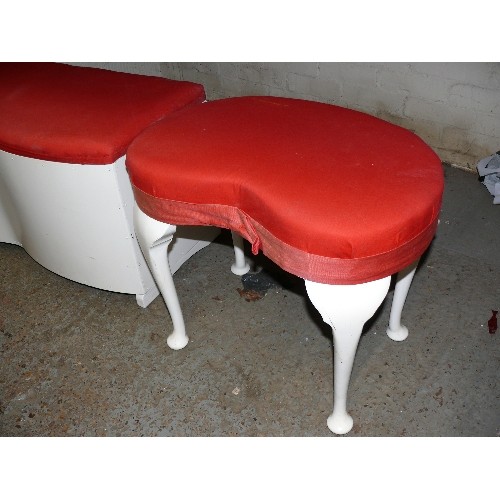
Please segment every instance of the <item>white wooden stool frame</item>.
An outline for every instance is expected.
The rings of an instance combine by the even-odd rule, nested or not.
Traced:
[[[307,294],[325,322],[331,326],[333,335],[334,355],[334,374],[333,411],[326,422],[332,432],[338,434],[348,433],[353,425],[353,420],[347,411],[347,393],[356,350],[365,322],[372,317],[385,298],[389,289],[391,277],[388,276],[378,280],[356,285],[328,285],[305,280]],[[144,213],[135,204],[134,215],[134,225],[138,242],[162,295],[173,322],[173,331],[166,340],[171,349],[182,349],[189,342],[182,313],[166,254],[176,230],[176,226],[155,220]],[[401,314],[418,261],[398,273],[387,334],[390,338],[397,341],[404,340],[408,334],[407,328],[401,324]],[[243,252],[243,239],[233,231],[233,242],[235,246],[235,262],[231,268],[234,273],[240,275],[248,271]]]

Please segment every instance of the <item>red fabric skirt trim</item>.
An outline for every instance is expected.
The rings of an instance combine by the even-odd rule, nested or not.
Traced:
[[[288,272],[307,280],[327,284],[357,284],[372,281],[394,274],[418,259],[428,247],[436,232],[438,221],[437,215],[428,226],[412,239],[388,252],[360,258],[346,259],[311,254],[298,249],[277,238],[265,228],[237,207],[215,204],[193,204],[153,197],[133,185],[135,199],[140,209],[149,216],[157,220],[174,225],[204,225],[220,227],[235,231],[252,244],[252,253],[256,255],[260,249],[269,258]]]

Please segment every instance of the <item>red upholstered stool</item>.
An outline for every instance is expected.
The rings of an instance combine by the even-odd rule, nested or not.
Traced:
[[[309,297],[324,319],[332,328],[334,339],[334,410],[328,421],[329,428],[336,433],[349,432],[353,421],[346,411],[347,390],[354,356],[363,325],[372,316],[387,294],[391,275],[401,271],[397,283],[388,333],[394,340],[403,340],[408,332],[400,322],[402,308],[419,258],[433,239],[438,221],[443,189],[442,163],[432,150],[411,132],[366,114],[331,105],[291,99],[267,97],[242,97],[211,102],[164,119],[138,136],[128,149],[126,162],[137,205],[134,219],[137,236],[169,309],[174,323],[174,332],[169,338],[169,346],[180,349],[188,343],[181,312],[162,246],[167,245],[177,225],[204,224],[228,228],[251,242],[253,253],[262,252],[284,269],[304,279]]]
[[[51,63],[0,63],[0,241],[22,245],[34,259],[55,273],[78,282],[107,290],[135,294],[140,305],[145,306],[157,295],[158,291],[134,237],[132,220],[133,196],[124,162],[125,150],[137,134],[160,119],[182,108],[200,104],[206,98],[203,87],[197,84],[103,70]],[[196,250],[206,245],[217,231],[204,229],[180,234],[169,256],[174,270]]]

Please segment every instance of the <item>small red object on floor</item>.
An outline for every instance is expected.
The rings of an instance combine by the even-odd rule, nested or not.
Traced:
[[[489,334],[495,334],[497,330],[497,319],[496,314],[497,316],[498,311],[492,310],[492,316],[488,321]]]

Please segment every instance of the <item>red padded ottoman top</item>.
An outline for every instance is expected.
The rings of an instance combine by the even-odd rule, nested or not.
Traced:
[[[183,225],[215,225],[237,231],[250,242],[254,253],[260,250],[284,269],[303,278],[329,284],[354,284],[382,278],[400,270],[421,256],[431,241],[436,229],[443,191],[443,171],[439,158],[422,140],[407,130],[366,114],[332,105],[294,99],[267,97],[241,97],[210,102],[166,118],[142,133],[133,141],[127,153],[126,162],[138,205],[149,216],[168,223]]]
[[[111,164],[126,153],[126,149],[134,137],[146,127],[172,112],[191,104],[202,102],[205,98],[204,88],[198,84],[91,68],[52,63],[0,63],[0,149],[18,155],[57,162],[87,164]]]

